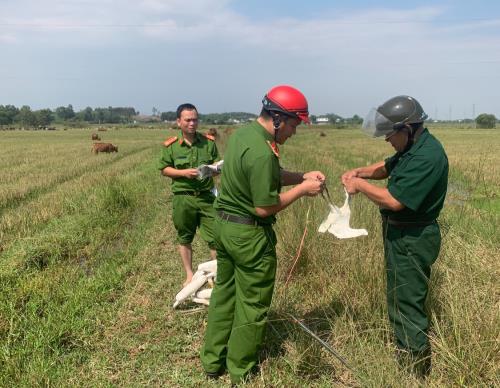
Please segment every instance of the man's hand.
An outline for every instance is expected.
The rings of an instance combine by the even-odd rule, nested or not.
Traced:
[[[191,168],[182,170],[183,172],[183,176],[188,179],[196,179],[198,176],[198,170],[194,168]]]
[[[308,196],[315,196],[319,194],[323,191],[324,186],[324,182],[318,179],[305,179],[299,186],[303,195]]]
[[[346,182],[352,178],[358,176],[358,172],[357,169],[353,169],[346,172],[342,175],[341,180],[344,185],[346,185]]]
[[[326,178],[324,174],[320,171],[311,171],[303,174],[303,179],[305,180],[309,179],[318,180],[322,182],[325,182]]]
[[[363,179],[352,176],[349,178],[345,178],[344,180],[344,174],[342,177],[342,182],[345,187],[346,191],[351,195],[357,194],[359,192],[357,187],[357,183]]]

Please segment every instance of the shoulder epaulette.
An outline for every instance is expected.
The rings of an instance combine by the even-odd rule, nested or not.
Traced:
[[[215,137],[209,134],[203,134],[203,136],[204,136],[208,139],[212,141],[215,141],[216,140]]]
[[[163,144],[165,147],[169,147],[172,144],[178,139],[177,136],[172,136],[174,137],[171,137],[165,140]]]

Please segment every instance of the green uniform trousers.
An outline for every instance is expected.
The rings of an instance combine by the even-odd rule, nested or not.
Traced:
[[[384,235],[384,243],[387,277],[387,298],[389,319],[395,334],[397,347],[408,352],[413,356],[428,355],[430,351],[430,344],[427,336],[429,324],[425,308],[425,301],[427,297],[431,268],[437,257],[440,249],[441,239],[439,225],[435,223],[420,227],[398,227],[384,223],[383,227]]]
[[[206,372],[219,372],[226,368],[233,383],[238,383],[257,365],[259,352],[264,339],[268,311],[271,303],[275,280],[277,262],[275,249],[276,239],[272,226],[254,226],[234,223],[215,217],[215,238],[217,254],[217,280],[211,296],[204,346],[201,351],[201,361]]]
[[[177,233],[177,242],[184,245],[189,244],[193,241],[197,228],[199,228],[202,239],[207,242],[208,246],[212,249],[214,248],[213,228],[213,224],[215,216],[215,211],[213,204],[215,197],[210,191],[205,191],[196,196],[184,194],[174,194],[173,201],[172,219]]]

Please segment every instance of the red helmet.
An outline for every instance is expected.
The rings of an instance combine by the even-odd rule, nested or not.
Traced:
[[[309,123],[308,103],[304,95],[297,89],[291,86],[285,85],[280,85],[272,88],[264,97],[262,101],[264,109],[270,111],[277,111],[289,116],[295,117],[306,123]]]

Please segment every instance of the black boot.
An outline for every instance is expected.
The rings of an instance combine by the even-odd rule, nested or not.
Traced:
[[[413,352],[409,350],[399,349],[396,352],[396,358],[401,368],[405,369],[409,373],[413,374],[420,379],[424,379],[430,374],[431,370],[431,353],[430,348],[422,351]]]
[[[217,379],[224,374],[226,368],[222,367],[216,372],[206,372],[205,370],[205,374],[207,378],[207,379],[211,380],[215,380]]]

